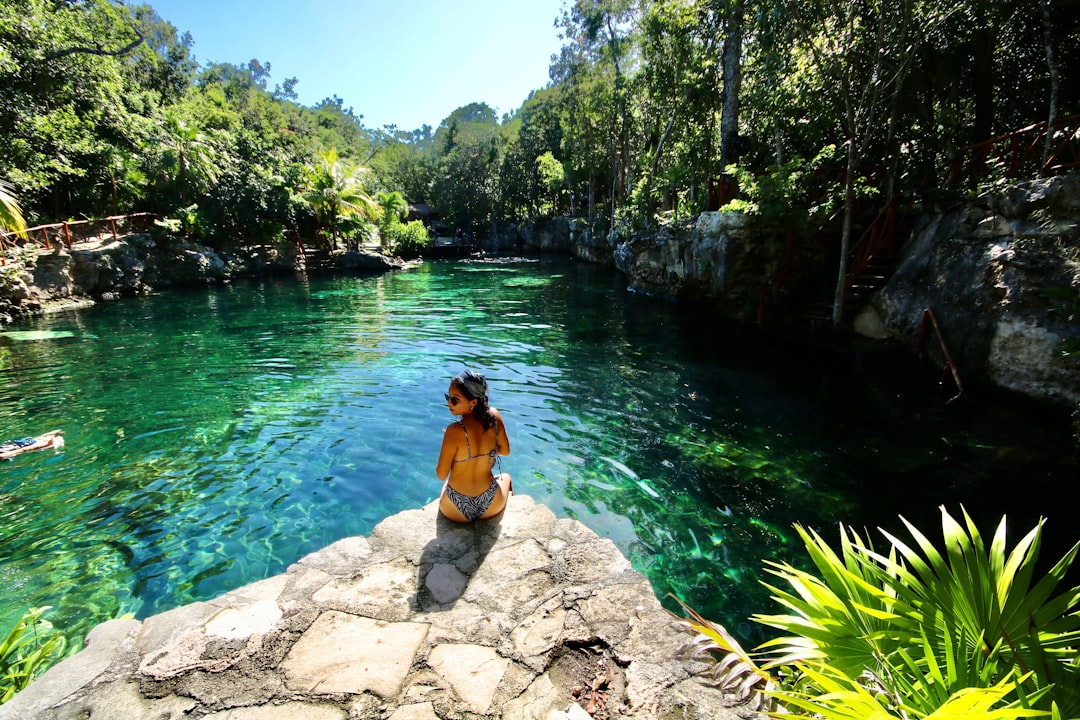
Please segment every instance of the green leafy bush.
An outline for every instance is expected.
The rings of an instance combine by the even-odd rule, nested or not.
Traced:
[[[790,711],[825,718],[1006,718],[1035,716],[1076,717],[1080,714],[1080,587],[1056,593],[1080,547],[1076,545],[1041,578],[1034,577],[1042,536],[1042,521],[1007,552],[1004,517],[988,548],[966,511],[962,525],[942,509],[943,553],[913,525],[903,521],[913,539],[907,542],[883,530],[890,551],[883,555],[854,530],[841,528],[839,550],[833,550],[816,532],[796,526],[817,572],[805,572],[786,563],[767,562],[768,571],[785,584],[767,585],[786,613],[754,616],[755,621],[787,633],[747,654],[721,628],[695,615],[687,624],[701,635],[691,651],[719,653],[728,668],[740,668],[740,677],[724,676],[727,685],[762,684],[765,693]]]
[[[8,701],[61,656],[65,646],[65,638],[52,630],[52,624],[42,617],[50,606],[28,610],[0,642],[0,704]]]
[[[387,229],[386,233],[392,253],[409,258],[418,257],[432,245],[433,241],[427,229],[421,221],[414,220],[407,223],[393,223]]]

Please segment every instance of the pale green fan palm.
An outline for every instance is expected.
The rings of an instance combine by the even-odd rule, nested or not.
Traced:
[[[365,192],[362,178],[365,168],[350,166],[339,157],[335,149],[331,148],[321,153],[316,163],[308,168],[307,187],[303,197],[311,206],[320,228],[329,228],[333,239],[332,246],[336,247],[339,230],[346,219],[356,216],[375,221],[380,210],[379,205]]]
[[[1042,521],[1007,553],[1003,519],[988,550],[966,511],[963,527],[942,508],[942,525],[946,552],[943,556],[921,532],[905,521],[916,548],[885,532],[892,548],[887,556],[878,553],[854,531],[841,531],[841,553],[834,553],[817,534],[798,528],[821,578],[786,564],[772,563],[770,572],[791,584],[791,592],[771,586],[775,599],[787,608],[790,614],[758,616],[754,620],[791,634],[763,645],[775,654],[765,667],[823,665],[833,677],[872,678],[886,696],[899,698],[919,716],[929,716],[949,699],[970,688],[1005,688],[1006,679],[1015,677],[1016,705],[1048,711],[1053,705],[1069,718],[1080,712],[1080,669],[1077,665],[1077,648],[1080,641],[1080,588],[1054,594],[1079,549],[1076,545],[1043,577],[1033,583],[1042,531]]]
[[[381,209],[381,216],[379,222],[379,226],[384,246],[387,242],[387,231],[396,221],[400,221],[406,214],[408,210],[408,204],[403,194],[397,191],[379,193],[376,199]]]
[[[26,224],[12,187],[4,180],[0,178],[0,230],[11,232],[24,239],[26,238]]]
[[[792,711],[800,711],[823,720],[1009,720],[1022,717],[1036,717],[1050,715],[1048,711],[1003,706],[1004,699],[1014,691],[1016,685],[1008,678],[990,687],[961,688],[928,712],[876,691],[826,665],[807,664],[801,667],[805,681],[803,690],[781,690],[768,692],[786,708],[784,714],[772,714],[773,717],[788,717]]]
[[[217,181],[221,156],[205,134],[173,113],[167,113],[160,127],[159,137],[161,166],[175,184],[178,195],[178,205],[184,205],[188,198],[188,189],[198,193],[205,190]]]
[[[911,639],[916,630],[903,620],[914,611],[893,592],[887,569],[873,560],[872,546],[855,532],[840,528],[840,554],[835,553],[816,532],[796,526],[820,577],[787,564],[767,561],[768,572],[786,581],[792,587],[790,592],[766,583],[774,598],[792,614],[753,616],[756,621],[794,634],[767,643],[761,647],[773,651],[773,657],[766,665],[775,667],[806,660],[825,660],[844,673],[854,677]]]

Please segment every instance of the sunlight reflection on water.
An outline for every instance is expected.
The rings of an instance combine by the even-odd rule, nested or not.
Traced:
[[[440,488],[433,471],[442,429],[451,418],[441,398],[449,378],[465,365],[485,371],[510,430],[514,453],[505,461],[518,489],[609,538],[648,576],[662,599],[669,592],[753,635],[742,619],[767,607],[760,580],[762,558],[799,561],[792,522],[828,529],[840,521],[873,525],[903,512],[932,519],[937,504],[964,499],[988,514],[999,511],[994,489],[1010,482],[1018,468],[1051,484],[1073,476],[1075,463],[1045,450],[1062,440],[1039,418],[1029,418],[1022,433],[1000,431],[995,406],[945,407],[919,376],[875,380],[811,360],[802,349],[776,346],[678,306],[629,295],[615,272],[560,262],[468,265],[429,263],[413,271],[378,277],[260,281],[135,299],[43,318],[34,325],[35,341],[0,339],[0,438],[64,427],[68,443],[65,453],[22,456],[0,469],[0,618],[5,626],[30,606],[55,605],[52,620],[76,634],[123,612],[146,616],[262,579],[341,537],[368,533],[385,516],[432,501]]]

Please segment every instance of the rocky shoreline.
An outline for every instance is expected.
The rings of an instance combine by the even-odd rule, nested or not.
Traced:
[[[391,720],[587,720],[591,718],[709,718],[717,720],[758,717],[753,710],[697,678],[705,665],[683,657],[682,649],[693,637],[660,605],[647,580],[633,569],[616,547],[575,520],[560,519],[527,496],[516,495],[500,517],[464,526],[449,522],[438,513],[436,502],[386,518],[368,537],[348,537],[301,559],[284,573],[210,599],[141,620],[112,620],[90,632],[86,648],[55,666],[0,708],[0,720],[67,720],[77,718],[140,720],[344,720],[382,717]]]
[[[902,238],[885,284],[855,305],[852,326],[857,335],[914,348],[923,332],[924,311],[932,308],[959,373],[972,382],[993,385],[1075,415],[1080,429],[1080,353],[1063,353],[1066,344],[1080,342],[1080,177],[1073,174],[1004,187],[945,209],[922,205]],[[716,312],[745,321],[760,321],[766,296],[776,303],[820,281],[827,263],[816,241],[788,238],[762,220],[737,213],[710,212],[687,221],[626,238],[593,235],[583,220],[562,218],[528,227],[509,226],[485,240],[485,248],[497,253],[510,248],[532,252],[559,252],[587,261],[614,265],[626,276],[631,289],[657,296],[709,303]],[[350,272],[383,272],[405,266],[376,252],[344,252],[317,258],[296,258],[293,248],[247,247],[221,253],[183,239],[135,234],[119,241],[102,241],[38,254],[34,262],[0,268],[0,327],[49,310],[168,288],[224,282],[239,276],[293,272],[305,266]],[[925,349],[940,367],[946,363],[945,352],[932,336]],[[807,299],[790,299],[789,315],[805,310]]]
[[[955,365],[965,381],[999,387],[1073,415],[1080,435],[1080,352],[1064,353],[1069,343],[1080,346],[1080,175],[1074,174],[994,187],[977,196],[941,207],[925,199],[912,202],[901,232],[894,239],[894,254],[880,259],[885,268],[871,272],[873,285],[858,284],[862,298],[849,293],[850,322],[854,335],[915,349],[923,332],[924,311],[933,310]],[[537,228],[517,230],[518,241],[527,248],[557,248],[583,259],[613,264],[625,274],[632,289],[659,297],[706,303],[723,316],[780,327],[829,325],[836,269],[826,238],[791,235],[760,217],[724,212],[705,212],[691,219],[624,236],[592,237],[581,221],[554,221]],[[940,368],[947,360],[936,338],[928,337],[925,349]],[[825,297],[828,292],[828,308],[815,308]]]
[[[135,234],[117,238],[94,238],[75,244],[70,250],[57,243],[50,252],[39,248],[19,251],[23,259],[12,258],[0,271],[0,327],[50,312],[145,294],[157,290],[224,283],[239,277],[294,273],[317,265],[319,269],[380,273],[405,267],[408,263],[368,250],[331,253],[321,251],[305,258],[272,246],[242,247],[220,252],[188,240],[154,234]]]

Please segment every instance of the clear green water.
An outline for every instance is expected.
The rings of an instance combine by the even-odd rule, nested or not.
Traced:
[[[0,440],[64,428],[66,452],[25,454],[0,466],[0,628],[31,606],[53,605],[52,620],[76,637],[106,619],[130,612],[141,618],[278,573],[304,555],[345,536],[368,533],[385,516],[432,501],[440,488],[433,471],[442,428],[451,419],[441,398],[450,376],[466,366],[485,371],[512,435],[513,453],[503,466],[515,476],[515,488],[607,536],[651,579],[660,598],[671,592],[754,641],[759,635],[744,618],[772,607],[759,584],[763,559],[803,560],[791,523],[800,522],[834,536],[836,522],[896,527],[899,512],[934,530],[938,505],[964,503],[979,519],[997,519],[1006,510],[1025,531],[1040,513],[1051,517],[1052,543],[1070,542],[1072,507],[1063,507],[1059,491],[1080,476],[1064,419],[1003,398],[978,397],[952,404],[910,356],[866,355],[859,374],[850,358],[781,341],[669,303],[629,294],[620,275],[595,266],[549,261],[506,264],[429,263],[418,269],[377,277],[242,282],[232,287],[170,292],[52,316],[0,337]]]

